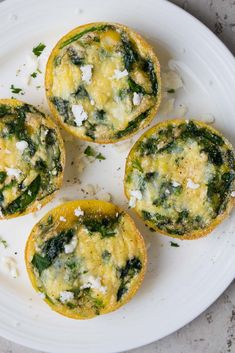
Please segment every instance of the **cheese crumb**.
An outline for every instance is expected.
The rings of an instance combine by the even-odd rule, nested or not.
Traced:
[[[43,207],[42,206],[40,203],[37,205],[37,209],[39,210]]]
[[[41,299],[45,299],[46,295],[45,297],[45,293],[41,292],[38,293],[38,294]]]
[[[66,218],[64,216],[60,216],[59,219],[61,222],[66,222]]]
[[[60,301],[63,303],[65,303],[69,301],[74,299],[74,293],[69,291],[63,291],[61,292],[60,293]]]
[[[72,253],[76,248],[77,244],[77,238],[78,237],[74,236],[71,241],[70,243],[64,245],[64,249],[66,254]]]
[[[15,259],[12,258],[12,257],[4,256],[6,257],[2,257],[2,262],[5,267],[11,275],[13,278],[17,278],[19,275],[18,268],[17,270],[17,265]]]
[[[92,98],[90,101],[91,105],[95,105],[95,102]]]
[[[182,87],[183,87],[183,82],[179,74],[175,71],[167,71],[169,72],[162,73],[162,85],[164,89],[166,91],[171,89],[176,90]]]
[[[138,106],[140,104],[143,97],[143,95],[141,94],[137,94],[139,93],[134,92],[133,97],[133,105]]]
[[[200,187],[200,184],[195,183],[190,179],[188,177],[187,182],[187,188],[193,189],[194,190]]]
[[[180,183],[176,181],[172,181],[172,183],[173,187],[177,187],[181,185]]]
[[[6,168],[7,175],[10,176],[14,176],[15,178],[19,178],[19,177],[22,173],[22,171],[18,169],[14,168]]]
[[[235,197],[235,191],[232,191],[231,194],[232,197]]]
[[[120,79],[126,76],[128,76],[128,71],[126,69],[123,71],[121,71],[117,69],[115,69],[114,72],[114,74],[112,78],[115,79],[119,80]]]
[[[75,216],[80,217],[78,216],[83,216],[84,215],[84,211],[80,209],[82,208],[78,207],[74,210],[74,212]]]
[[[76,105],[72,105],[72,112],[75,118],[75,122],[78,127],[82,126],[83,121],[87,120],[88,116],[86,112],[84,110],[83,106],[80,104]]]
[[[133,190],[130,192],[131,196],[131,197],[129,201],[129,206],[132,208],[136,206],[136,201],[138,200],[142,200],[142,195],[141,191],[137,190]]]
[[[107,192],[102,191],[100,192],[99,192],[97,196],[98,196],[98,198],[102,200],[107,202],[111,201],[112,196],[111,194]]]
[[[24,151],[28,146],[28,142],[23,140],[21,141],[16,142],[16,147],[22,154]]]
[[[102,293],[106,293],[107,289],[107,287],[101,285],[101,282],[100,277],[98,277],[96,278],[90,275],[83,278],[85,279],[85,283],[79,288],[82,289],[89,288],[96,289]]]
[[[89,84],[91,83],[92,73],[92,71],[93,65],[87,64],[89,65],[84,65],[80,67],[80,68],[82,72],[82,80]]]

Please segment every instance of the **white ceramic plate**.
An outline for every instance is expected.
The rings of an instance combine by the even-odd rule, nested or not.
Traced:
[[[1,289],[0,294],[0,334],[8,339],[33,348],[55,353],[90,352],[95,353],[118,352],[149,343],[173,332],[192,320],[211,304],[224,290],[235,276],[235,236],[232,223],[235,219],[235,213],[206,238],[202,240],[178,242],[181,247],[175,248],[170,246],[170,238],[147,232],[141,221],[136,219],[137,224],[150,244],[148,272],[141,288],[131,302],[116,312],[87,321],[75,321],[61,316],[51,311],[32,289],[25,270],[24,261],[24,247],[28,234],[36,221],[65,197],[70,199],[85,198],[81,188],[88,183],[97,184],[107,192],[111,193],[116,204],[127,206],[123,191],[122,182],[125,160],[128,150],[123,143],[119,149],[109,146],[98,148],[106,157],[105,161],[88,163],[84,171],[79,173],[79,158],[85,146],[74,139],[67,143],[68,160],[65,181],[62,189],[55,201],[44,208],[35,216],[31,215],[8,221],[2,221],[0,225],[0,235],[9,241],[9,249],[0,248],[0,257],[11,256],[15,258],[18,264],[20,276],[13,280],[1,265],[0,270]],[[47,46],[40,59],[42,71],[48,53],[60,36],[76,26],[93,21],[116,21],[129,25],[145,36],[155,47],[163,67],[172,59],[184,82],[184,88],[177,91],[176,104],[185,103],[188,108],[187,116],[199,118],[201,114],[213,114],[216,120],[214,125],[218,128],[234,143],[235,133],[234,110],[235,75],[235,65],[234,58],[219,40],[205,27],[192,17],[177,7],[163,0],[130,0],[126,2],[106,0],[30,0],[6,0],[0,7],[0,98],[12,96],[9,88],[11,84],[25,89],[25,95],[18,97],[30,103],[42,106],[47,111],[43,88],[35,88],[43,83],[43,74],[27,85],[28,74],[34,71],[34,65],[29,56],[33,47],[43,41]],[[155,121],[166,119],[166,116],[159,116]],[[76,182],[77,178],[81,180],[81,185]],[[97,197],[103,197],[99,192]]]

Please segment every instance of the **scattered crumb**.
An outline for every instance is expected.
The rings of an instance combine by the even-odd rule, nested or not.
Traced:
[[[20,275],[19,274],[17,266],[15,259],[11,257],[5,256],[6,257],[2,257],[2,263],[5,268],[10,274],[13,277],[11,278],[16,278]]]
[[[172,241],[170,241],[170,245],[173,247],[180,247],[180,245],[179,244]]]

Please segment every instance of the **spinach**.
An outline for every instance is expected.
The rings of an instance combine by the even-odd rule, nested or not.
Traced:
[[[85,125],[86,129],[86,133],[85,131],[86,136],[90,137],[93,140],[95,140],[95,134],[96,128],[96,124],[93,124],[87,121],[86,121]]]
[[[23,94],[23,89],[15,87],[12,83],[10,87],[12,93],[15,94],[19,94],[19,93]]]
[[[67,52],[69,57],[71,61],[74,65],[79,65],[83,64],[84,58],[79,56],[76,50],[71,45],[69,48],[68,46]]]
[[[46,172],[47,170],[47,165],[45,161],[40,158],[37,160],[36,160],[35,164],[35,168],[37,171]]]
[[[146,93],[145,89],[134,81],[133,79],[129,78],[128,77],[128,82],[130,90],[133,92],[139,93],[146,94]]]
[[[133,160],[132,164],[132,168],[136,169],[142,173],[143,171],[143,169],[139,160],[138,159],[134,159],[136,160]]]
[[[118,268],[118,275],[121,281],[120,285],[118,289],[116,297],[117,301],[121,300],[122,296],[128,291],[128,285],[130,282],[134,277],[136,275],[140,272],[142,268],[142,264],[139,258],[135,257],[132,258],[127,260],[125,265],[121,268]]]
[[[179,247],[179,244],[172,241],[170,241],[170,245],[173,247]]]
[[[232,150],[228,150],[226,153],[226,159],[228,164],[230,168],[234,170],[235,168],[235,163],[234,154]]]
[[[36,78],[37,76],[37,72],[33,72],[30,76],[33,78]]]
[[[132,42],[128,39],[126,35],[122,34],[121,37],[122,44],[123,48],[123,56],[125,68],[126,68],[128,72],[129,70],[130,72],[133,67],[134,63],[138,60],[138,54]]]
[[[52,96],[51,101],[55,106],[59,114],[64,117],[65,121],[69,118],[69,101],[61,98],[59,97],[53,97]]]
[[[23,193],[13,201],[4,209],[2,210],[4,215],[5,214],[13,214],[17,212],[21,213],[26,209],[29,204],[33,202],[36,198],[40,189],[41,182],[41,178],[39,174],[31,183]]]
[[[167,201],[170,195],[179,195],[182,191],[182,187],[181,185],[174,187],[171,181],[163,181],[160,186],[158,198],[153,201],[153,204],[156,206],[163,206],[167,207]]]
[[[98,121],[104,121],[106,116],[106,112],[102,109],[100,110],[98,110],[94,112],[94,118]]]
[[[96,153],[94,149],[90,146],[87,146],[85,150],[84,149],[84,153],[85,155],[95,157]]]
[[[112,28],[112,26],[108,25],[104,24],[106,25],[95,26],[88,28],[81,32],[68,39],[61,44],[60,49],[61,49],[75,41],[76,41],[86,34],[90,32],[99,31],[103,31],[107,29]]]
[[[7,176],[7,173],[4,171],[0,171],[0,183],[3,183],[5,180]]]
[[[158,176],[158,172],[150,172],[146,173],[144,177],[146,182],[150,182],[155,178]]]
[[[56,142],[56,135],[55,130],[50,128],[50,129],[47,130],[47,133],[45,137],[45,142],[47,146],[53,146]]]
[[[89,95],[87,91],[83,85],[80,85],[77,89],[75,93],[74,92],[74,96],[78,99],[90,98],[89,97]]]
[[[41,275],[41,273],[51,265],[51,261],[46,257],[44,257],[39,254],[35,253],[31,262],[34,267],[38,270],[39,275]]]
[[[55,258],[62,252],[64,251],[64,246],[70,242],[74,235],[74,230],[72,229],[68,229],[70,230],[66,230],[62,231],[57,235],[51,238],[46,241],[42,250],[43,254],[45,254],[45,257],[52,263]]]
[[[99,160],[99,161],[107,159],[106,158],[106,157],[100,153],[98,153],[95,158]]]
[[[146,119],[148,116],[151,109],[149,109],[147,110],[138,116],[133,120],[128,122],[128,124],[126,128],[122,130],[119,131],[115,134],[116,138],[120,138],[125,136],[134,131],[138,128],[142,121]]]
[[[140,152],[142,156],[145,155],[149,155],[154,154],[156,153],[158,148],[157,146],[159,142],[156,138],[151,137],[149,138],[148,138],[144,141],[141,142],[140,147]]]
[[[62,57],[60,56],[58,56],[54,58],[54,63],[55,67],[59,66],[60,65],[62,61]]]
[[[88,231],[92,233],[94,232],[98,232],[101,234],[101,238],[103,238],[112,237],[116,235],[116,231],[115,229],[121,218],[121,214],[120,213],[118,217],[105,217],[107,216],[101,217],[90,217],[84,218],[83,222],[84,226],[88,229]]]
[[[151,84],[152,89],[152,93],[153,95],[157,95],[158,89],[158,83],[155,71],[153,62],[149,59],[148,60],[144,60],[144,71],[147,71]]]
[[[125,89],[120,89],[117,94],[121,101],[122,100],[123,100],[129,95],[130,91],[129,89],[123,88]]]
[[[33,52],[35,56],[39,57],[44,49],[45,49],[46,45],[42,43],[40,43],[35,47],[33,48],[32,52]]]
[[[10,107],[4,104],[0,104],[0,117],[4,117],[6,115],[10,113]]]
[[[150,221],[156,224],[156,226],[160,229],[164,229],[166,225],[168,225],[172,223],[172,221],[167,217],[158,213],[151,213],[145,210],[142,210],[142,215],[144,219],[145,220]]]
[[[207,189],[207,196],[210,201],[211,201],[212,205],[215,215],[215,217],[219,214],[223,212],[225,208],[228,201],[228,197],[230,193],[233,182],[235,178],[235,175],[233,171],[232,172],[228,172],[224,173],[220,178],[218,174],[217,174],[208,182]]]
[[[51,215],[49,215],[47,219],[46,223],[41,223],[39,224],[39,228],[44,232],[49,230],[53,224],[53,216]]]
[[[171,94],[171,93],[175,93],[175,89],[168,89],[167,92]]]
[[[103,254],[101,255],[104,262],[104,263],[108,263],[111,257],[111,253],[107,250],[105,250],[101,253]]]

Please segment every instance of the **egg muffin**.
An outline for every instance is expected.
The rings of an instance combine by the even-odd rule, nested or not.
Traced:
[[[31,105],[22,102],[15,99],[0,99],[0,219],[5,219],[19,216],[27,213],[36,211],[53,198],[55,193],[60,187],[62,182],[65,158],[63,141],[60,134],[59,130],[51,120],[51,119]]]
[[[65,203],[52,210],[35,225],[28,239],[25,252],[25,258],[28,273],[33,286],[50,306],[54,310],[61,314],[74,319],[86,319],[110,312],[122,306],[134,296],[143,279],[146,268],[146,251],[143,239],[129,215],[115,205],[104,201],[90,200],[80,200]]]
[[[178,120],[171,120],[158,124],[143,134],[130,151],[126,164],[125,179],[125,192],[130,204],[148,226],[161,233],[180,239],[190,239],[199,238],[208,234],[227,216],[233,205],[235,196],[234,187],[235,170],[234,161],[234,154],[232,146],[222,134],[210,126],[198,121]]]
[[[159,62],[152,48],[141,36],[125,26],[121,24],[100,22],[87,24],[74,29],[63,37],[55,46],[50,56],[47,64],[45,81],[47,98],[52,113],[57,118],[64,128],[82,140],[92,141],[98,143],[113,143],[121,139],[125,139],[150,123],[157,111],[160,101],[160,67]]]

